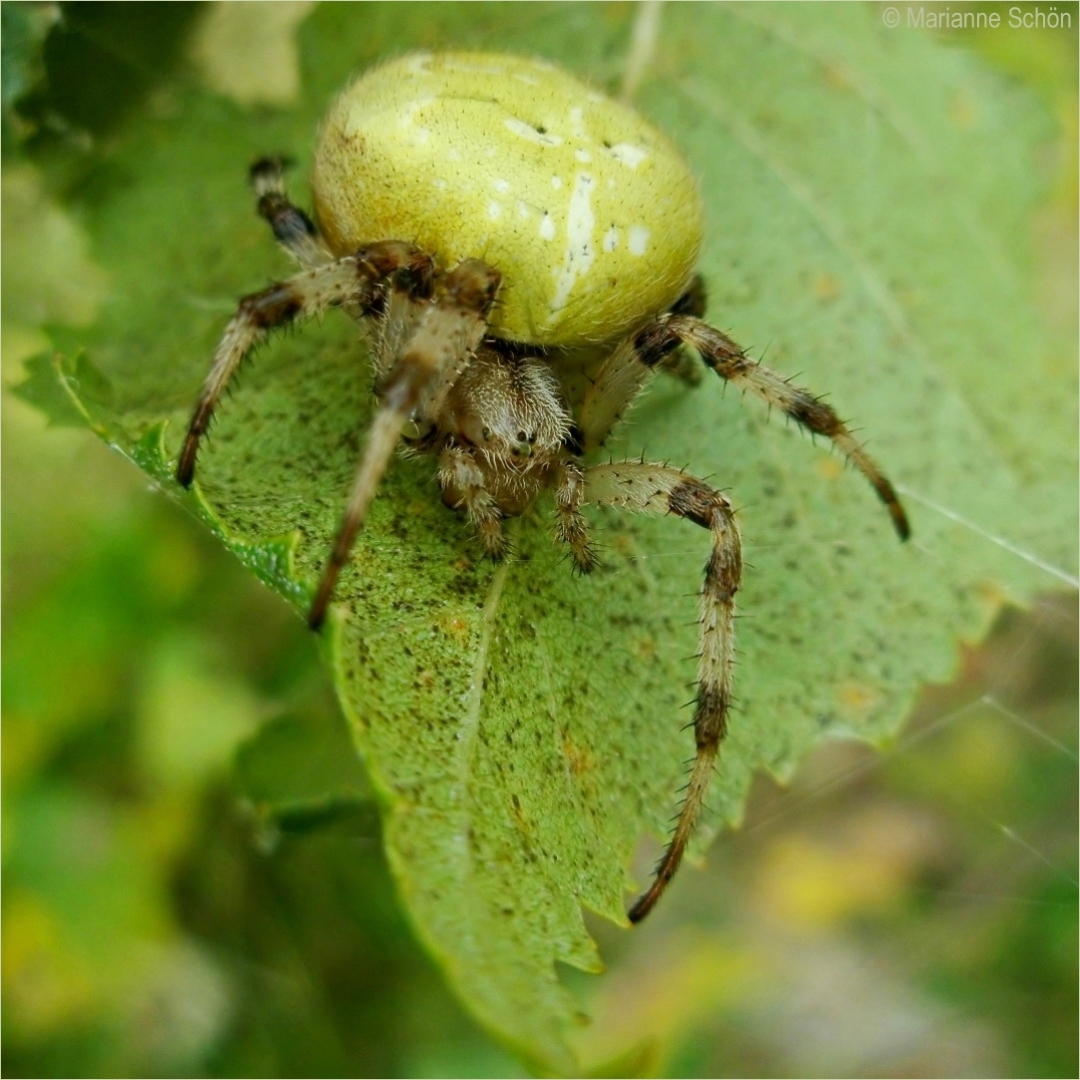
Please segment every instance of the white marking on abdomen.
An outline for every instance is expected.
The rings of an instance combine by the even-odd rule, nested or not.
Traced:
[[[595,182],[593,176],[582,172],[576,178],[567,213],[567,248],[563,267],[555,271],[556,288],[550,304],[549,323],[554,320],[565,306],[577,279],[588,273],[595,259],[594,241],[595,219],[591,204],[591,197]]]
[[[628,248],[631,253],[636,256],[641,256],[645,254],[649,238],[651,234],[649,229],[642,226],[634,226],[629,230]]]
[[[608,153],[616,160],[632,169],[636,169],[641,163],[649,157],[648,152],[639,147],[629,143],[617,143],[609,148]]]

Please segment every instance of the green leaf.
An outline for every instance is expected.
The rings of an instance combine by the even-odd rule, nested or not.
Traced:
[[[173,4],[166,8],[145,4],[131,6],[6,2],[3,28],[6,40],[9,25],[21,31],[14,37],[21,63],[13,74],[13,87],[4,86],[5,104],[14,99],[27,122],[35,122],[63,142],[79,131],[83,139],[106,135],[139,107],[153,86],[167,74],[183,51],[187,30],[199,13],[199,4]]]
[[[70,366],[74,369],[69,377],[64,371],[65,363],[62,355],[45,352],[28,358],[24,363],[26,376],[22,382],[12,389],[15,395],[40,410],[45,416],[51,426],[70,427],[85,427],[89,422],[89,416],[75,389],[82,386],[77,372],[79,367],[84,366],[103,379],[82,354],[78,354]]]
[[[236,785],[251,804],[256,814],[267,826],[267,838],[273,840],[278,830],[298,831],[315,827],[345,814],[356,814],[364,818],[373,817],[371,793],[363,767],[352,750],[347,732],[342,725],[321,723],[325,713],[313,719],[287,714],[267,724],[241,749],[236,762]],[[378,824],[371,821],[373,832]]]
[[[749,564],[741,604],[736,712],[699,847],[722,822],[736,823],[753,773],[788,776],[807,749],[825,736],[889,739],[921,686],[954,672],[960,642],[978,638],[1002,603],[1075,581],[1074,335],[1054,332],[1038,309],[1029,230],[1042,185],[1038,150],[1053,132],[1036,104],[926,36],[885,29],[870,6],[667,6],[639,103],[684,149],[702,180],[709,222],[703,267],[715,322],[855,419],[910,506],[915,537],[902,548],[870,491],[832,455],[709,380],[696,389],[659,379],[610,452],[677,462],[731,491],[741,513]],[[440,504],[430,460],[395,462],[338,587],[339,613],[326,633],[327,659],[382,809],[386,852],[415,928],[474,1017],[543,1071],[574,1071],[568,1040],[577,1009],[556,976],[555,961],[599,970],[581,907],[623,923],[629,862],[642,833],[663,837],[693,744],[681,706],[692,694],[695,599],[709,538],[682,522],[594,514],[605,566],[585,581],[573,577],[549,534],[549,500],[511,526],[517,556],[499,568],[484,563],[466,525]],[[263,349],[228,402],[201,458],[196,492],[183,495],[171,479],[172,459],[213,348],[238,296],[290,271],[252,210],[243,171],[257,155],[281,150],[306,158],[320,114],[351,72],[412,47],[481,47],[544,55],[614,91],[624,71],[634,10],[612,6],[437,5],[325,5],[299,31],[305,89],[295,107],[248,112],[178,76],[152,114],[134,118],[99,155],[74,197],[113,287],[92,330],[53,329],[54,345],[69,358],[84,352],[111,390],[90,400],[64,365],[60,377],[96,431],[185,503],[260,577],[302,610],[329,548],[370,412],[370,383],[356,329],[337,315]]]

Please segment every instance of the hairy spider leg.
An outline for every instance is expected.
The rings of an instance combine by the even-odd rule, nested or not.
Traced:
[[[416,284],[395,279],[389,283],[381,303],[377,321],[373,329],[370,353],[375,390],[378,395],[382,383],[393,369],[414,333],[432,295],[433,280],[418,288]]]
[[[628,339],[624,340],[601,366],[583,401],[579,422],[586,450],[600,445],[625,412],[653,369],[680,344],[689,344],[698,351],[706,365],[725,380],[778,408],[810,432],[828,437],[869,482],[889,512],[894,528],[902,541],[910,536],[909,520],[893,486],[834,410],[807,390],[795,386],[772,369],[747,357],[746,352],[726,335],[696,317],[677,313],[662,314]]]
[[[653,343],[673,337],[694,346],[707,365],[722,378],[754,394],[762,400],[779,408],[809,432],[827,437],[866,478],[888,510],[897,534],[902,541],[910,538],[910,526],[904,509],[894,488],[849,429],[830,406],[810,392],[795,386],[767,366],[749,359],[742,348],[723,333],[695,317],[673,315],[661,321]],[[665,343],[662,348],[674,347]]]
[[[301,273],[241,299],[236,315],[229,322],[214,355],[212,364],[190,422],[176,470],[177,481],[184,487],[189,487],[193,479],[200,440],[207,430],[221,395],[247,354],[273,330],[299,319],[318,315],[333,307],[350,303],[366,311],[380,296],[378,286],[390,276],[400,273],[419,280],[431,280],[431,258],[411,245],[393,241],[373,245],[356,254]]]
[[[652,376],[659,359],[653,364],[644,362],[637,346],[635,334],[623,339],[601,364],[587,390],[578,413],[579,452],[587,454],[600,448],[613,430],[626,416],[645,384]]]
[[[644,360],[638,347],[639,331],[622,340],[606,358],[596,373],[581,405],[578,425],[580,445],[576,449],[583,453],[598,449],[632,406],[638,394],[655,370],[665,370],[686,382],[695,385],[701,381],[700,367],[683,350],[676,347],[668,348],[654,359]],[[675,303],[668,314],[691,314],[696,317],[704,313],[706,302],[706,288],[701,275],[695,275],[688,289]]]
[[[294,163],[282,154],[256,160],[249,170],[249,179],[257,197],[257,211],[270,225],[276,240],[304,268],[313,269],[334,260],[323,235],[307,213],[289,199],[284,184],[284,171]],[[377,347],[372,350],[376,379],[387,372],[400,353],[400,349],[420,310],[421,302],[430,298],[433,282],[433,264],[427,259],[425,273],[417,273],[418,267],[414,266],[412,275],[396,274],[389,279],[385,300],[377,298],[369,308],[347,300],[340,306],[358,322],[370,315],[381,315]]]
[[[677,348],[665,356],[660,365],[661,369],[692,386],[700,385],[703,375],[701,365],[686,348]],[[703,276],[699,273],[694,275],[688,288],[670,309],[669,314],[685,314],[700,318],[705,316],[707,304],[707,290]]]
[[[277,242],[305,268],[312,269],[330,262],[333,258],[318,229],[309,216],[288,198],[284,183],[284,170],[291,162],[283,156],[270,156],[255,162],[249,170],[249,178],[257,198],[257,212],[270,224]]]
[[[590,504],[652,514],[675,514],[711,531],[712,549],[705,566],[699,606],[699,665],[694,727],[696,751],[689,781],[672,836],[650,886],[629,911],[630,921],[639,922],[655,905],[677,871],[702,810],[722,740],[726,733],[734,664],[734,640],[735,596],[741,584],[742,568],[741,538],[730,503],[722,494],[686,472],[663,465],[629,460],[585,469],[581,505]]]
[[[432,415],[480,344],[502,275],[477,259],[465,260],[439,282],[435,295],[422,314],[401,355],[380,388],[379,408],[372,424],[341,525],[308,616],[309,625],[315,630],[322,624],[337,579],[410,414],[419,407],[425,415]]]

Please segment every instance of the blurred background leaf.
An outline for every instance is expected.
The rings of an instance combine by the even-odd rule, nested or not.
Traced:
[[[463,1016],[397,914],[367,792],[318,669],[313,642],[283,607],[248,580],[182,513],[146,491],[136,473],[71,430],[44,431],[41,416],[8,397],[5,404],[4,897],[5,1069],[12,1075],[387,1075],[509,1075],[517,1067]],[[1072,606],[1046,601],[1029,616],[1004,619],[993,644],[969,656],[960,682],[929,694],[893,753],[880,759],[845,743],[818,752],[784,793],[759,780],[743,831],[636,936],[590,924],[613,968],[601,982],[570,981],[597,1018],[578,1048],[599,1075],[765,1073],[1075,1075],[1075,623]],[[83,198],[125,181],[101,163],[110,138],[140,109],[168,116],[176,101],[155,90],[177,63],[251,107],[288,98],[288,55],[304,5],[274,22],[267,89],[223,83],[213,35],[236,35],[235,15],[148,15],[151,5],[4,5],[6,80],[9,19],[25,24],[4,132],[20,149],[4,163],[4,379],[16,382],[23,359],[48,356],[49,338],[92,321],[107,285],[65,194],[78,182]],[[1062,126],[1050,149],[1054,182],[1034,225],[1047,326],[1076,328],[1063,279],[1076,281],[1059,236],[1075,231],[1075,34],[945,41],[982,50],[989,63],[1034,85]],[[632,9],[605,8],[612,47],[626,48]],[[316,92],[332,93],[343,73],[316,65]],[[79,96],[86,63],[104,75],[92,96]],[[94,397],[109,393],[90,365],[79,381]],[[113,13],[141,9],[120,27]]]

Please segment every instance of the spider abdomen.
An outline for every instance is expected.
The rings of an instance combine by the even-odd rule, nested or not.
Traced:
[[[696,182],[673,143],[636,113],[543,61],[512,56],[472,53],[415,54],[384,64],[356,80],[337,100],[324,123],[314,163],[313,190],[320,224],[334,253],[345,256],[371,240],[393,237],[415,243],[448,267],[477,254],[503,274],[504,286],[488,332],[505,339],[546,346],[578,346],[613,341],[649,317],[670,307],[688,286],[698,258],[702,233],[702,210]]]

